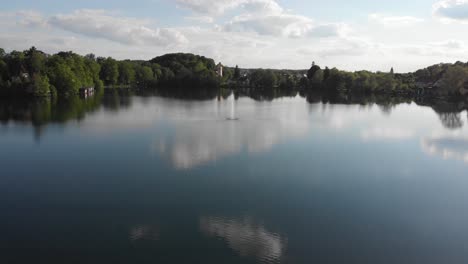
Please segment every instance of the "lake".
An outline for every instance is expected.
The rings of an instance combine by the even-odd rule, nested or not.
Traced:
[[[49,101],[37,102],[0,103],[0,246],[2,263],[338,263],[465,263],[468,259],[468,114],[456,106],[436,108],[410,102],[398,104],[328,102],[295,96],[264,99],[230,95],[204,100],[184,100],[165,97],[115,94],[73,100],[63,105]]]

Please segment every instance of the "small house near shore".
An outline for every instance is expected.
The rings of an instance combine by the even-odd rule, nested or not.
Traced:
[[[84,87],[79,89],[79,94],[82,96],[86,97],[91,96],[93,95],[95,91],[94,87]]]

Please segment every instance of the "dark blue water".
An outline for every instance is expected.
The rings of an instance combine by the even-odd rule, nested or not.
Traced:
[[[438,113],[431,108],[410,103],[384,107],[376,104],[357,105],[310,103],[299,97],[260,101],[241,96],[232,104],[232,98],[195,101],[133,96],[74,102],[71,108],[50,103],[0,104],[0,263],[466,263],[468,259],[468,132],[466,111]],[[228,121],[232,114],[239,120]]]

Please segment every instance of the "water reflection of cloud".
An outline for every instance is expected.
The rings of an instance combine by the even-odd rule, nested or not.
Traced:
[[[357,105],[309,104],[302,98],[286,98],[274,100],[270,102],[258,102],[246,97],[235,101],[237,121],[225,121],[231,111],[231,100],[188,101],[156,97],[147,98],[133,97],[131,107],[123,109],[117,114],[111,112],[99,111],[88,117],[80,124],[80,128],[93,130],[88,132],[95,136],[96,130],[108,133],[114,133],[122,131],[145,131],[147,135],[153,135],[148,144],[152,154],[159,155],[177,169],[189,169],[244,152],[253,153],[269,151],[276,145],[289,140],[305,137],[314,128],[318,133],[344,133],[348,135],[360,137],[363,141],[388,140],[394,141],[422,137],[437,131],[447,131],[449,127],[454,132],[460,130],[465,130],[458,114],[437,114],[430,108],[421,107],[415,104],[399,105],[393,109],[390,115],[384,115],[378,105],[361,106]]]
[[[221,238],[225,240],[229,247],[235,251],[241,256],[246,257],[256,257],[259,261],[269,263],[276,263],[280,262],[281,258],[285,251],[287,241],[277,234],[267,230],[261,225],[255,224],[253,220],[249,218],[237,219],[233,219],[218,217],[200,217],[200,228],[203,233],[208,236]]]
[[[251,153],[267,151],[277,144],[284,140],[306,135],[310,129],[310,123],[308,119],[308,109],[306,103],[299,103],[294,99],[286,99],[273,102],[254,102],[250,99],[243,98],[237,102],[236,116],[240,117],[238,121],[227,121],[226,117],[230,115],[230,104],[226,102],[214,102],[214,107],[198,113],[201,117],[196,120],[197,113],[192,112],[180,112],[176,117],[168,121],[174,129],[174,134],[162,136],[153,142],[152,149],[168,159],[177,169],[186,169],[201,165],[245,150]],[[165,111],[171,112],[171,108]]]
[[[370,128],[366,128],[361,131],[361,138],[365,140],[400,140],[412,138],[415,134],[415,132],[410,129],[401,127],[372,127]]]
[[[431,155],[435,155],[440,156],[445,159],[454,159],[463,161],[468,163],[468,137],[461,135],[453,134],[451,135],[446,135],[430,137],[422,139],[421,144],[423,151]]]
[[[131,227],[129,231],[129,237],[130,241],[134,242],[141,241],[155,241],[159,239],[159,230],[156,226],[148,225],[136,225],[138,226]]]

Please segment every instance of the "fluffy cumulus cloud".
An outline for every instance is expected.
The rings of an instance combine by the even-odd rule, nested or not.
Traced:
[[[0,25],[6,27],[13,27],[18,25],[30,28],[46,26],[47,25],[47,21],[41,13],[33,10],[21,10],[13,12],[0,12]]]
[[[398,27],[407,26],[422,22],[425,20],[423,19],[411,16],[392,16],[378,13],[374,13],[374,14],[369,15],[369,19],[371,22],[375,22],[382,25],[386,27]]]
[[[27,10],[25,11],[20,11],[16,12],[16,16],[20,18],[22,18],[21,19],[20,23],[25,26],[32,27],[42,27],[47,26],[47,21],[43,16],[42,14],[36,11],[31,10]]]
[[[164,46],[185,43],[188,41],[178,30],[169,28],[151,28],[147,26],[148,21],[139,19],[119,17],[109,12],[101,10],[78,10],[70,14],[53,16],[48,20],[50,25],[54,26],[61,29],[90,37],[101,38],[126,44],[139,45],[149,45]]]
[[[324,37],[337,36],[342,34],[348,29],[346,25],[338,23],[320,23],[314,22],[311,18],[293,13],[286,10],[275,0],[223,0],[219,1],[205,0],[200,0],[194,1],[190,0],[176,0],[179,6],[190,10],[196,13],[211,16],[219,16],[232,9],[240,8],[240,13],[232,18],[223,26],[219,29],[229,32],[239,32],[256,33],[260,35],[266,35],[278,37]]]
[[[81,9],[68,14],[60,14],[47,17],[36,11],[29,10],[13,12],[0,13],[0,24],[4,26],[13,28],[18,27],[13,31],[16,35],[21,34],[20,30],[26,30],[31,29],[35,32],[28,33],[28,36],[33,33],[42,33],[43,36],[51,34],[51,30],[57,29],[71,33],[77,34],[96,39],[103,39],[123,44],[138,46],[140,45],[163,46],[183,44],[188,42],[187,38],[181,33],[179,29],[171,28],[155,28],[150,26],[151,20],[123,17],[110,11],[100,10]],[[61,39],[70,39],[70,35],[65,37],[61,36]],[[27,35],[23,33],[23,38]],[[45,30],[43,33],[39,30]]]
[[[304,47],[300,47],[295,51],[302,56],[310,56],[326,58],[332,57],[355,56],[361,56],[367,53],[370,50],[377,51],[381,48],[378,45],[366,39],[349,37],[343,38],[335,38],[322,40],[314,46],[310,45]]]
[[[443,19],[446,21],[450,21],[454,20],[468,22],[468,0],[443,0],[436,2],[433,6],[433,13],[434,15]]]
[[[213,23],[214,21],[214,19],[212,17],[208,16],[188,16],[190,17],[185,17],[185,19],[192,22],[203,23]]]
[[[274,0],[220,0],[216,1],[210,0],[176,0],[177,5],[182,8],[188,9],[197,13],[201,14],[205,14],[215,16],[223,15],[226,11],[241,7],[255,12],[280,12],[284,9]]]
[[[265,35],[289,37],[299,38],[300,37],[325,37],[338,36],[346,31],[346,25],[342,24],[317,24],[311,19],[303,16],[284,13],[259,15],[251,13],[238,16],[224,26],[224,30],[231,32],[254,32],[260,35]]]
[[[221,0],[217,1],[205,0],[176,0],[178,7],[188,9],[197,13],[203,14],[214,15],[221,15],[226,11],[238,7],[242,1],[234,0],[236,1],[228,0]]]
[[[272,0],[174,0],[161,1],[177,11],[156,16],[164,23],[172,23],[164,16],[174,16],[175,24],[161,24],[157,21],[136,15],[129,16],[124,9],[118,7],[114,10],[80,9],[73,11],[63,11],[46,15],[33,10],[0,11],[0,45],[7,50],[26,49],[33,45],[49,53],[66,49],[85,54],[91,52],[104,56],[112,56],[119,59],[148,59],[161,54],[173,52],[190,52],[210,57],[225,64],[251,68],[307,68],[312,60],[322,65],[348,70],[387,70],[393,65],[400,71],[412,71],[425,66],[441,62],[448,62],[462,59],[468,51],[468,37],[461,34],[466,26],[462,23],[445,24],[435,20],[408,15],[402,16],[380,13],[361,13],[367,20],[318,19],[298,10],[289,9],[288,1]],[[442,0],[433,5],[435,17],[451,21],[468,21],[467,0]],[[425,8],[432,7],[429,2]]]
[[[416,45],[407,45],[393,48],[391,52],[403,52],[404,54],[423,57],[444,57],[448,58],[457,59],[463,58],[466,53],[468,49],[464,42],[459,40],[446,40],[444,41],[436,42],[432,42],[424,44]]]

